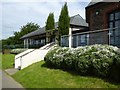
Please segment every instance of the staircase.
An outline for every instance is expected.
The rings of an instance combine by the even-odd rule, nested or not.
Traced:
[[[50,43],[38,49],[29,49],[15,56],[15,68],[20,69],[22,69],[34,63],[38,62],[42,60],[44,60],[44,58],[48,51],[53,47],[54,47],[55,43],[53,42],[51,43]]]

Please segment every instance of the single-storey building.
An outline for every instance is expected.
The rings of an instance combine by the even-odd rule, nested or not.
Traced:
[[[45,30],[45,25],[42,29],[41,27],[40,29],[33,32],[27,34],[20,38],[24,40],[24,46],[28,48],[28,47],[36,45],[39,47],[43,46],[43,45],[47,44],[47,40],[46,35],[47,32]],[[70,28],[71,34],[75,34],[83,32],[87,32],[89,30],[88,25],[84,19],[78,14],[77,15],[70,17]],[[73,40],[74,38],[72,46],[74,47],[83,45],[87,45],[86,35],[82,35],[84,36],[79,36],[79,41],[80,42],[76,41],[75,37],[76,38],[74,35]],[[61,39],[61,45],[64,46],[68,46],[69,43],[68,36],[62,36]],[[54,29],[55,33],[56,33],[58,29],[58,22],[56,22],[55,25],[55,31]],[[56,37],[54,36],[51,41],[52,42],[56,42]]]

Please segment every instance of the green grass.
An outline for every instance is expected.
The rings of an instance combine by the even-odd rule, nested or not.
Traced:
[[[2,69],[2,53],[0,53],[0,69]]]
[[[13,54],[2,54],[2,69],[14,68],[13,67],[14,59],[15,55]]]
[[[38,63],[36,63],[24,69],[19,71],[15,74],[13,76],[14,79],[17,79],[15,80],[19,82],[26,88],[120,88],[120,84],[116,85],[118,84],[114,84],[107,82],[104,81],[104,80],[97,78],[85,76],[81,76],[74,73],[70,73],[65,71],[63,71],[59,69],[52,69],[45,67],[44,68],[44,63],[46,62],[42,61]]]

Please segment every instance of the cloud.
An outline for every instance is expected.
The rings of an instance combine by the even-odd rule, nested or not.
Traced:
[[[34,2],[32,2],[32,0],[28,2],[27,1],[27,0],[24,1],[22,0],[21,1],[20,3],[15,0],[4,0],[4,2],[2,4],[2,34],[3,37],[1,38],[7,38],[12,35],[13,35],[13,32],[18,31],[20,31],[21,26],[22,26],[29,22],[33,22],[37,23],[42,27],[44,26],[49,13],[52,12],[54,12],[55,21],[57,22],[60,14],[60,12],[65,0],[52,0],[54,1],[50,0],[53,2],[39,2],[42,0],[34,0]],[[85,17],[85,5],[86,7],[89,2],[77,2],[82,0],[72,0],[75,2],[70,2],[70,1],[68,2],[69,16],[74,16],[72,15],[80,14],[84,19]]]

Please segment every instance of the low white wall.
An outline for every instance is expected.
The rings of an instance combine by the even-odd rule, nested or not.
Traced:
[[[15,59],[15,68],[17,68],[22,65],[19,64],[21,64],[20,59],[21,61],[21,57],[17,59]]]
[[[22,69],[34,63],[39,61],[44,60],[44,56],[47,54],[48,50],[44,50],[36,49],[36,50],[23,57],[22,56],[21,63],[21,69]]]

